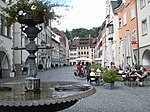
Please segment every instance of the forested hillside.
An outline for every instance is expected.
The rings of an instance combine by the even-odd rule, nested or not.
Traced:
[[[65,33],[65,34],[68,38],[69,40],[73,38],[74,37],[88,38],[90,36],[94,38],[96,38],[98,35],[99,27],[95,27],[93,28],[89,30],[88,30],[84,28],[74,29],[71,31],[66,30]]]

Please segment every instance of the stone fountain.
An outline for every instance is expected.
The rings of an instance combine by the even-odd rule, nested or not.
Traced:
[[[24,27],[22,27],[22,31],[27,34],[27,38],[28,37],[30,41],[26,47],[24,48],[13,48],[16,50],[24,49],[28,51],[29,52],[28,61],[29,59],[28,78],[26,78],[24,82],[20,82],[6,83],[0,86],[2,88],[7,88],[5,89],[0,89],[4,91],[0,91],[0,112],[28,112],[26,111],[35,112],[49,112],[58,111],[69,107],[75,104],[78,100],[88,96],[94,94],[96,91],[94,87],[88,84],[73,82],[41,82],[39,78],[36,78],[37,74],[37,68],[35,60],[36,56],[35,55],[38,49],[46,49],[40,47],[36,45],[34,40],[37,36],[38,33],[42,31],[42,27],[38,28],[36,25],[43,23],[44,21],[43,15],[39,15],[36,19],[33,20],[31,16],[26,14],[26,16],[21,16],[17,19],[20,24],[24,24]],[[51,48],[53,47],[48,47]]]

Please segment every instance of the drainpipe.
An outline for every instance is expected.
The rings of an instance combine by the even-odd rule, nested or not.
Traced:
[[[37,71],[38,71],[39,59],[39,50],[35,53],[37,53]],[[37,46],[39,46],[39,43],[38,45],[39,41],[38,43],[39,39],[40,32],[37,36]]]
[[[139,45],[139,35],[138,31],[139,33],[138,23],[138,19],[137,6],[137,1],[135,0],[135,6],[136,12],[136,16],[137,28],[137,43],[138,41],[137,46],[138,58],[138,63],[136,64],[140,64],[140,58]]]
[[[52,47],[52,35],[51,32],[52,34],[51,22],[51,18],[50,20],[50,44]],[[52,61],[52,49],[50,49],[50,67],[51,69]]]
[[[22,41],[23,37],[22,30],[21,31],[21,49],[22,47]],[[23,62],[22,64],[22,48],[21,50],[21,65],[22,67]],[[22,25],[21,26],[22,28]],[[22,69],[23,68],[21,68],[21,69]]]
[[[14,48],[15,46],[15,22],[13,25],[13,46],[12,47]],[[14,49],[13,49],[12,53],[13,52],[12,64],[11,69],[13,68],[15,61],[15,53]]]

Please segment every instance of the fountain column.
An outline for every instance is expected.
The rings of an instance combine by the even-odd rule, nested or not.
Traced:
[[[36,57],[35,54],[36,53],[38,49],[37,45],[36,45],[34,40],[37,36],[38,33],[42,31],[42,28],[40,29],[33,25],[34,26],[29,26],[26,28],[22,28],[22,31],[27,34],[28,37],[30,41],[26,46],[26,50],[29,52],[28,61],[29,62],[28,75],[30,77],[26,78],[26,88],[25,86],[26,91],[39,91],[40,89],[40,79],[35,77],[37,76],[37,66],[35,60]]]
[[[29,64],[28,71],[28,75],[29,77],[25,79],[26,81],[25,80],[26,84],[25,87],[26,91],[31,91],[35,92],[36,91],[40,91],[40,79],[35,77],[37,76],[37,66],[35,60],[36,57],[35,54],[38,50],[38,47],[35,42],[35,38],[37,37],[38,33],[42,31],[42,27],[39,28],[35,25],[40,24],[44,22],[43,15],[41,15],[37,16],[36,20],[34,20],[31,16],[27,14],[26,16],[21,16],[18,18],[18,22],[22,24],[23,24],[25,25],[21,28],[24,33],[26,34],[30,41],[25,47],[25,50],[29,52],[28,60]]]

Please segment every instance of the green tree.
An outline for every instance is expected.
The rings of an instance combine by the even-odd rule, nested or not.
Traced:
[[[89,35],[94,38],[95,38],[99,35],[98,34],[100,27],[95,27],[89,30],[84,28],[73,29],[72,31],[65,30],[67,31],[65,33],[69,40],[75,37],[86,38],[90,37],[89,36]]]

